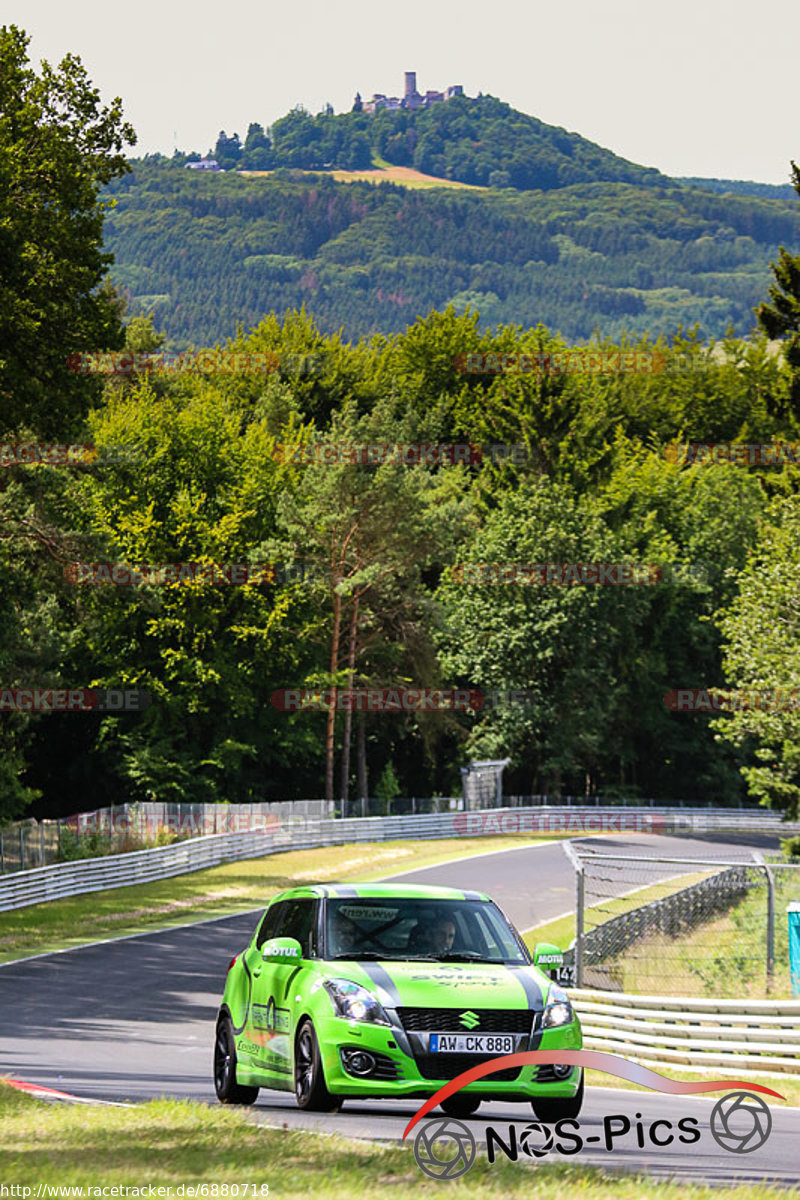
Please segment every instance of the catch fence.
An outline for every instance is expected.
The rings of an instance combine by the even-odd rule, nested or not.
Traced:
[[[53,820],[25,820],[0,829],[0,875],[101,854],[116,854],[153,848],[180,840],[210,834],[266,831],[280,824],[330,818],[335,815],[335,804],[322,800],[295,800],[240,804],[223,804],[148,802],[110,806]]]
[[[800,865],[777,860],[783,856],[742,850],[739,861],[597,853],[583,843],[564,846],[576,870],[576,938],[564,961],[577,985],[633,993],[719,997],[767,993],[789,995],[788,936],[784,913],[789,900],[800,898]]]

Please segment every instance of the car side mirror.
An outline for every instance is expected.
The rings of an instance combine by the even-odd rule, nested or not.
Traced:
[[[268,939],[262,946],[262,961],[274,964],[298,962],[302,959],[302,947],[297,939],[289,937]]]
[[[538,943],[534,950],[534,964],[552,978],[556,978],[557,970],[563,966],[563,953],[555,944],[545,943]]]

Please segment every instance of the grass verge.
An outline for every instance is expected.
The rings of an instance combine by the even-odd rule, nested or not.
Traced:
[[[713,873],[713,871],[683,875],[677,879],[665,880],[634,891],[627,895],[603,900],[600,904],[589,906],[585,910],[587,917],[586,926],[591,927],[593,910],[598,913],[602,909],[603,920],[607,920],[624,912],[634,909],[683,889]],[[575,915],[573,911],[564,916],[537,926],[523,933],[523,939],[531,951],[537,942],[550,942],[565,948],[569,945],[575,936]]]
[[[794,1107],[800,1107],[800,1076],[769,1074],[759,1075],[747,1073],[738,1076],[735,1067],[728,1065],[717,1070],[693,1071],[682,1070],[668,1065],[652,1066],[651,1069],[671,1079],[692,1082],[698,1082],[721,1079],[733,1079],[741,1078],[748,1082],[761,1084],[778,1092],[784,1097],[785,1104]],[[653,1094],[650,1090],[603,1072],[586,1069],[586,1087],[603,1088],[615,1088]],[[769,1097],[763,1097],[770,1104],[780,1105],[782,1102]],[[707,1094],[716,1101],[724,1092]]]
[[[477,1199],[513,1197],[541,1200],[578,1196],[583,1200],[721,1200],[761,1200],[787,1192],[756,1185],[712,1188],[681,1182],[675,1185],[576,1166],[497,1162],[490,1167],[481,1150],[467,1175],[445,1184],[425,1177],[416,1164],[410,1147],[386,1147],[331,1135],[263,1128],[253,1123],[243,1112],[182,1101],[153,1101],[131,1108],[92,1108],[45,1104],[0,1083],[0,1179],[4,1184],[31,1187],[35,1196],[37,1185],[88,1187],[114,1186],[171,1188],[175,1198],[178,1189],[207,1185],[206,1196],[222,1196],[222,1186],[253,1184],[247,1199],[268,1195],[283,1200],[323,1197],[327,1200],[349,1200],[364,1193],[403,1200],[421,1195],[439,1196],[444,1186],[449,1197]]]
[[[242,912],[264,905],[278,891],[301,883],[344,878],[363,882],[465,856],[556,840],[550,835],[511,834],[502,836],[357,843],[306,850],[285,851],[262,858],[243,860],[151,883],[101,891],[0,913],[0,963],[15,960],[29,955],[63,949],[110,937],[149,931]]]

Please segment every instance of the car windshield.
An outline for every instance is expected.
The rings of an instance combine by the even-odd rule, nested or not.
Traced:
[[[329,959],[369,959],[458,961],[465,962],[526,963],[530,961],[504,917],[493,903],[485,901],[443,901],[412,898],[344,899],[328,899],[327,906],[325,957]]]

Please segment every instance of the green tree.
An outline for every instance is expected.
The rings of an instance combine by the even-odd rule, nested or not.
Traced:
[[[741,768],[751,794],[766,806],[782,811],[791,819],[797,819],[800,808],[800,708],[796,705],[800,690],[800,608],[797,585],[800,562],[800,497],[793,495],[775,501],[762,528],[759,540],[738,578],[739,592],[718,619],[724,640],[724,663],[727,694],[732,702],[739,692],[742,705],[715,722],[719,738],[735,746],[750,761]]]
[[[306,681],[335,691],[367,683],[376,686],[402,686],[406,670],[435,672],[435,659],[429,635],[430,613],[426,611],[422,573],[442,556],[463,515],[464,499],[459,493],[459,474],[440,478],[424,466],[409,467],[395,461],[372,466],[365,463],[312,462],[298,475],[293,489],[282,497],[278,520],[295,551],[310,558],[325,576],[329,617],[327,670]],[[349,446],[373,446],[413,440],[414,414],[395,413],[396,403],[385,399],[362,417],[353,402],[334,415],[327,433],[315,442]],[[335,701],[327,712],[325,763],[326,798],[333,799],[337,713]],[[348,795],[352,710],[348,707],[343,714],[341,792],[345,803]],[[412,677],[412,684],[433,682]]]
[[[140,687],[151,693],[153,705],[134,720],[107,718],[98,734],[94,757],[117,776],[119,793],[131,799],[250,800],[272,795],[275,764],[286,757],[298,760],[309,753],[302,731],[293,730],[270,702],[271,694],[296,676],[304,644],[285,629],[297,602],[291,588],[184,582],[112,588],[99,586],[80,589],[81,628],[68,657],[76,675],[90,675],[94,686]],[[218,564],[266,562],[261,546],[274,535],[276,503],[283,469],[277,464],[265,418],[203,380],[181,380],[156,395],[147,382],[109,396],[106,406],[91,419],[96,444],[127,447],[130,461],[120,468],[84,480],[81,510],[82,533],[93,562]]]
[[[136,143],[133,128],[122,119],[121,100],[102,106],[79,58],[67,54],[56,70],[43,61],[39,75],[27,63],[28,36],[14,25],[0,27],[0,413],[0,433],[25,427],[45,437],[71,435],[97,395],[97,387],[69,368],[68,357],[75,351],[121,347],[123,335],[118,313],[107,292],[98,287],[113,257],[102,250],[102,230],[105,202],[99,198],[102,186],[129,169],[122,153],[124,143]]]
[[[386,764],[375,789],[375,795],[381,802],[381,811],[385,814],[390,812],[391,803],[397,798],[400,791],[400,782],[391,760]]]
[[[795,416],[800,417],[800,255],[789,253],[784,246],[780,246],[778,262],[770,264],[776,281],[769,288],[770,301],[760,304],[756,313],[759,323],[771,338],[785,339],[785,357],[792,374],[791,398],[792,410]],[[793,186],[800,197],[800,170],[794,160],[791,165]]]
[[[526,703],[498,704],[479,714],[468,747],[474,757],[511,756],[520,773],[521,791],[556,793],[595,789],[608,742],[613,739],[624,699],[616,661],[622,647],[630,648],[644,589],[602,587],[472,583],[471,564],[559,564],[621,561],[618,539],[567,489],[544,480],[499,494],[498,504],[473,542],[463,548],[463,572],[444,582],[439,593],[446,617],[440,643],[443,669],[462,686],[473,686],[485,695],[511,690],[527,692]]]
[[[271,149],[270,139],[266,135],[262,126],[258,123],[250,123],[244,144],[240,165],[243,169],[257,170],[269,170],[274,164],[274,159]]]
[[[232,170],[239,166],[243,153],[243,149],[238,134],[234,133],[230,138],[225,132],[221,131],[217,139],[214,152],[214,157],[222,170]]]

